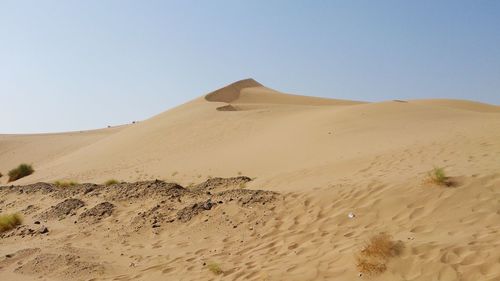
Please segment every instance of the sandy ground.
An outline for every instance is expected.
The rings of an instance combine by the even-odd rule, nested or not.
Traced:
[[[20,212],[25,218],[23,226],[2,234],[0,241],[0,280],[369,280],[500,280],[500,107],[463,100],[430,100],[388,101],[373,103],[306,97],[279,93],[250,79],[237,82],[144,121],[127,126],[93,131],[42,135],[0,135],[0,172],[5,173],[22,162],[33,163],[36,173],[7,185],[7,176],[0,178],[0,213]],[[388,233],[403,249],[385,262],[386,269],[380,274],[360,276],[355,259],[369,239],[380,232]],[[61,180],[100,183],[112,178],[129,183],[108,186],[87,184],[64,188],[34,183]],[[428,181],[428,172],[435,167],[443,167],[453,185],[441,186]],[[222,270],[220,276],[211,272],[214,263]]]

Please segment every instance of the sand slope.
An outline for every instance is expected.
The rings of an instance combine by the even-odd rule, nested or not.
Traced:
[[[0,168],[3,173],[20,161],[34,163],[35,174],[15,182],[21,184],[62,179],[99,183],[111,178],[127,181],[160,179],[188,186],[214,176],[232,177],[242,173],[254,179],[239,188],[277,191],[283,198],[262,209],[241,209],[224,204],[175,228],[168,226],[129,232],[133,217],[162,203],[162,198],[149,198],[139,202],[108,198],[118,207],[113,216],[95,224],[86,233],[72,224],[72,218],[44,222],[51,228],[59,229],[47,236],[1,240],[1,255],[42,244],[41,253],[67,254],[77,248],[84,260],[102,262],[103,271],[90,274],[100,280],[360,280],[354,257],[369,237],[383,231],[402,241],[405,250],[389,261],[383,274],[362,279],[386,280],[500,280],[500,110],[498,106],[459,100],[429,100],[389,101],[370,103],[290,95],[271,90],[250,78],[232,84],[134,125],[119,129],[68,135],[34,136],[0,136]],[[21,211],[39,195],[28,195],[22,200],[13,189],[7,192],[0,206],[3,212]],[[443,167],[456,184],[452,188],[427,183],[427,173],[434,167]],[[27,215],[28,219],[64,199],[45,194],[39,211]],[[17,271],[11,265],[1,272],[19,280],[38,273]],[[203,263],[217,261],[225,271],[221,276],[213,275]],[[91,206],[104,199],[83,194],[74,194]],[[53,280],[64,280],[64,274],[54,274]],[[349,211],[357,214],[355,219],[347,218]],[[39,253],[22,260],[28,262]],[[69,249],[60,248],[67,242]]]
[[[119,126],[115,127],[97,130],[62,133],[46,134],[14,135],[0,135],[0,172],[6,175],[9,170],[21,163],[27,163],[32,164],[36,167],[43,165],[88,145],[115,133],[127,127],[128,126]],[[0,183],[4,183],[8,178],[0,178]]]
[[[130,181],[142,179],[171,179],[187,184],[198,178],[217,175],[231,176],[239,172],[257,176],[262,180],[272,181],[273,185],[288,184],[287,178],[297,174],[305,183],[310,181],[303,173],[314,173],[315,182],[324,184],[344,175],[358,171],[357,165],[388,153],[407,153],[406,149],[413,151],[433,149],[433,143],[446,143],[445,147],[452,151],[454,142],[463,150],[467,144],[472,150],[482,142],[493,142],[499,136],[491,130],[498,127],[499,107],[460,101],[426,101],[363,103],[288,95],[265,88],[253,80],[243,80],[156,116],[143,122],[98,139],[86,145],[68,151],[41,163],[28,159],[24,160],[35,164],[38,172],[18,183],[56,180],[62,178],[98,182],[111,178]],[[411,174],[422,172],[435,165],[444,165],[442,160],[428,159],[427,163],[419,161],[409,170]],[[2,153],[1,158],[9,158],[8,164],[12,166],[10,157]],[[293,185],[301,186],[301,182],[293,179]],[[461,165],[467,161],[453,161]],[[216,110],[221,107],[226,107],[226,111]],[[28,135],[22,139],[32,139]]]

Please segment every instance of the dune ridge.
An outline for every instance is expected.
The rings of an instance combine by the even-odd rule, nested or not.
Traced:
[[[208,94],[204,97],[207,101],[218,102],[225,102],[229,103],[235,101],[240,97],[241,92],[244,88],[259,87],[264,86],[251,78],[247,78],[249,79],[240,80]]]

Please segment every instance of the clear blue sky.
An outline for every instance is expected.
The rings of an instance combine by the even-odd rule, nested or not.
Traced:
[[[272,88],[291,93],[347,99],[375,101],[435,97],[468,99],[500,104],[500,1],[228,1],[42,1],[0,0],[0,133],[39,132],[91,129],[141,120],[239,79],[251,77]]]

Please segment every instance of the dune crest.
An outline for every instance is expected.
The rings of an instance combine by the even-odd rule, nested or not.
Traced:
[[[251,78],[247,79],[241,80],[230,84],[222,88],[212,92],[206,95],[205,98],[207,101],[216,102],[223,102],[230,103],[236,100],[240,97],[241,91],[245,88],[256,87],[260,87],[264,86]]]

